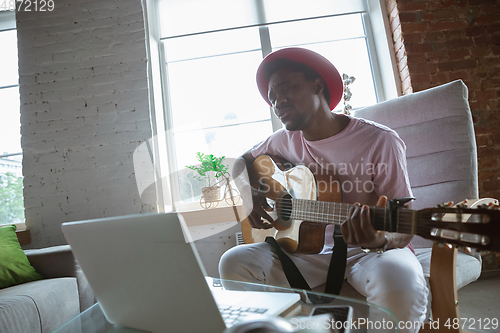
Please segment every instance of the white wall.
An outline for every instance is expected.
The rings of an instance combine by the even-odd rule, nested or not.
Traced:
[[[135,147],[152,136],[149,112],[146,52],[144,22],[141,0],[56,0],[54,12],[17,12],[21,108],[21,123],[26,223],[31,232],[33,249],[66,243],[60,229],[61,222],[146,212],[152,209],[141,203],[135,181],[132,157]]]

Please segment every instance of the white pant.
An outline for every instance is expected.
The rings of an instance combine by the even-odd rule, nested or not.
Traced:
[[[367,301],[387,308],[393,312],[400,321],[424,321],[426,316],[428,290],[421,265],[413,253],[407,248],[390,250],[380,255],[374,253],[366,254],[355,248],[348,251],[348,255],[345,276],[347,280],[358,292],[366,297]],[[265,284],[285,287],[289,287],[288,283],[277,255],[271,250],[271,246],[266,243],[257,243],[237,246],[227,251],[221,258],[219,266],[220,278],[225,279]],[[328,268],[331,258],[331,254],[317,254],[313,255],[297,254],[288,254],[301,272],[311,288],[325,284]],[[412,330],[400,330],[400,332],[412,332]]]

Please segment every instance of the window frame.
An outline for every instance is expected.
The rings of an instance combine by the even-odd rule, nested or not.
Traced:
[[[0,11],[0,33],[8,31],[17,30],[16,24],[16,20],[15,11],[10,11],[6,10],[4,11]],[[23,221],[19,222],[4,223],[4,224],[0,223],[0,226],[9,225],[15,224],[18,231],[19,230],[26,230],[25,220]],[[10,152],[6,154],[0,153],[0,160],[12,156],[17,156],[22,155],[22,150],[19,152]],[[19,87],[19,80],[18,83],[4,86],[0,86],[0,89],[6,89],[10,88]],[[3,162],[4,167],[8,165]],[[12,165],[7,168],[14,168]],[[22,163],[21,165],[21,174],[22,172]],[[2,175],[0,175],[0,178],[2,178]],[[20,109],[19,114],[20,116]]]
[[[367,11],[363,12],[362,16],[370,62],[372,70],[377,103],[397,97],[401,94],[401,86],[397,64],[393,50],[393,46],[386,6],[384,0],[363,0],[366,4]],[[177,169],[175,154],[169,153],[175,150],[173,139],[173,125],[169,116],[172,112],[169,101],[167,66],[160,63],[159,72],[151,75],[159,75],[161,83],[161,96],[154,93],[153,100],[157,102],[152,104],[156,114],[163,113],[161,126],[164,130],[165,135],[160,141],[165,140],[165,150],[156,152],[155,156],[166,155],[161,166],[154,165],[159,168],[159,179],[163,180],[159,186],[164,197],[170,196],[170,201],[166,206],[164,201],[159,200],[160,211],[180,211],[199,210],[200,207],[182,205],[178,207],[175,200],[180,196],[176,177],[172,172],[168,172],[169,168]],[[164,45],[161,41],[159,19],[157,10],[147,12],[148,23],[150,30],[148,39],[150,44],[157,52],[154,58],[158,61],[166,61]],[[271,52],[271,47],[268,24],[258,24],[263,57]],[[282,127],[281,123],[270,109],[273,132]],[[159,0],[146,0],[147,7],[157,9],[158,5]],[[163,105],[160,110],[157,105]],[[157,142],[156,147],[162,145]]]

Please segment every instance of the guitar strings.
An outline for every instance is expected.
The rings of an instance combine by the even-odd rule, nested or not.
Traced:
[[[318,201],[303,199],[278,198],[275,202],[281,204],[280,211],[287,214],[292,218],[303,220],[311,219],[317,222],[331,224],[340,224],[347,218],[347,214],[335,214],[335,206],[339,206],[340,213],[343,209],[347,213],[353,205],[333,202]],[[411,231],[412,228],[413,216],[411,209],[410,211],[399,211],[399,215],[397,226],[397,231]],[[372,224],[377,224],[377,215],[382,215],[382,218],[378,217],[379,221],[385,219],[386,215],[386,211],[385,207],[370,207],[373,211],[372,215],[373,219]],[[422,232],[428,233],[434,227],[428,226],[417,225],[416,228],[417,233]],[[294,208],[294,206],[308,206],[309,209],[305,210]],[[311,209],[322,209],[323,211],[327,210],[327,212],[319,212],[311,211]],[[333,205],[333,212],[330,210]],[[293,205],[295,201],[297,204]],[[294,212],[296,215],[292,216]],[[385,224],[383,229],[385,231]]]
[[[419,222],[428,220],[419,219],[416,221],[417,225],[414,231],[412,228],[412,216],[408,218],[412,213],[412,211],[401,211],[399,212],[409,216],[399,216],[397,226],[395,232],[400,232],[408,234],[429,235],[431,231],[436,226],[421,225]],[[312,218],[313,222],[319,222],[329,224],[341,224],[345,220],[347,216],[342,214],[312,212],[308,210],[303,211],[295,209],[295,211],[299,213],[305,213],[307,216],[290,216],[293,218],[305,221]],[[384,207],[371,207],[375,210],[372,215],[372,223],[377,230],[388,230],[385,224],[377,223],[377,218],[379,221],[385,219],[386,211]],[[332,204],[337,204],[339,203],[321,202],[319,203]],[[352,207],[346,204],[343,204],[346,209]],[[294,210],[292,209],[281,209],[291,212]],[[301,199],[292,199],[296,201]]]
[[[302,219],[306,220],[308,218],[319,220],[318,222],[340,224],[347,216],[346,214],[342,214],[342,210],[348,211],[353,205],[333,202],[308,200],[306,199],[284,198],[280,198],[275,202],[282,203],[282,207],[281,211],[291,215],[295,212],[296,216],[291,216],[291,218]],[[411,229],[413,221],[413,214],[414,210],[400,210],[398,213],[398,221],[397,225],[400,231],[407,228]],[[378,223],[377,219],[381,220],[386,217],[386,211],[385,207],[380,207],[376,206],[371,208],[372,210],[372,215],[375,219],[374,224]],[[420,222],[426,222],[429,220],[418,217],[416,221],[417,225],[415,230],[424,230],[428,231],[436,227],[435,226],[423,225]],[[306,210],[301,210],[293,207],[298,206],[305,206]],[[336,206],[339,206],[340,214],[335,214]],[[319,209],[324,212],[314,212],[314,209]],[[447,222],[454,222],[455,220],[451,219]],[[382,218],[378,217],[381,213]],[[469,212],[464,214],[473,214]],[[301,213],[306,216],[300,215]],[[293,204],[294,202],[298,204]]]
[[[318,213],[312,213],[309,211],[299,211],[299,213],[307,213],[306,216],[291,216],[291,218],[302,220],[314,220],[311,222],[319,222],[329,224],[336,224],[340,225],[348,216],[340,214]],[[407,219],[406,217],[400,217],[397,226],[397,231],[410,234],[412,230],[412,224],[411,219]],[[429,234],[433,227],[419,225],[417,224],[416,230],[416,234]],[[371,215],[373,216],[372,223],[376,229],[381,230],[387,230],[386,226],[377,222],[377,215],[376,213]],[[383,217],[379,217],[380,221],[384,219]],[[382,216],[386,215],[384,212]]]
[[[290,198],[280,198],[274,201],[281,205],[279,211],[289,214],[290,218],[304,221],[319,222],[327,224],[335,224],[340,225],[347,217],[348,210],[355,205],[332,202]],[[408,234],[419,235],[426,237],[431,235],[431,231],[437,227],[426,224],[422,225],[421,222],[428,222],[430,219],[423,219],[419,217],[414,222],[414,214],[415,210],[398,210],[397,217],[396,230],[391,230],[387,228],[387,211],[386,207],[370,206],[370,212],[371,222],[375,229]],[[466,241],[461,242],[467,246],[476,246],[478,244]],[[303,206],[306,210],[297,209],[296,206]],[[311,209],[320,209],[322,212],[311,211]],[[340,213],[334,213],[337,209]],[[347,214],[342,214],[343,210]],[[473,213],[464,213],[468,215]],[[416,222],[416,226],[412,225]]]

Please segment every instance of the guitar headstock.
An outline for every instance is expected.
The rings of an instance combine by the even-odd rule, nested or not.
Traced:
[[[418,211],[416,234],[425,238],[442,243],[446,243],[462,247],[469,247],[481,251],[493,251],[500,252],[500,207],[497,200],[492,199],[488,204],[481,204],[471,208],[466,203],[457,205],[454,207],[443,205],[433,208],[429,208]]]

